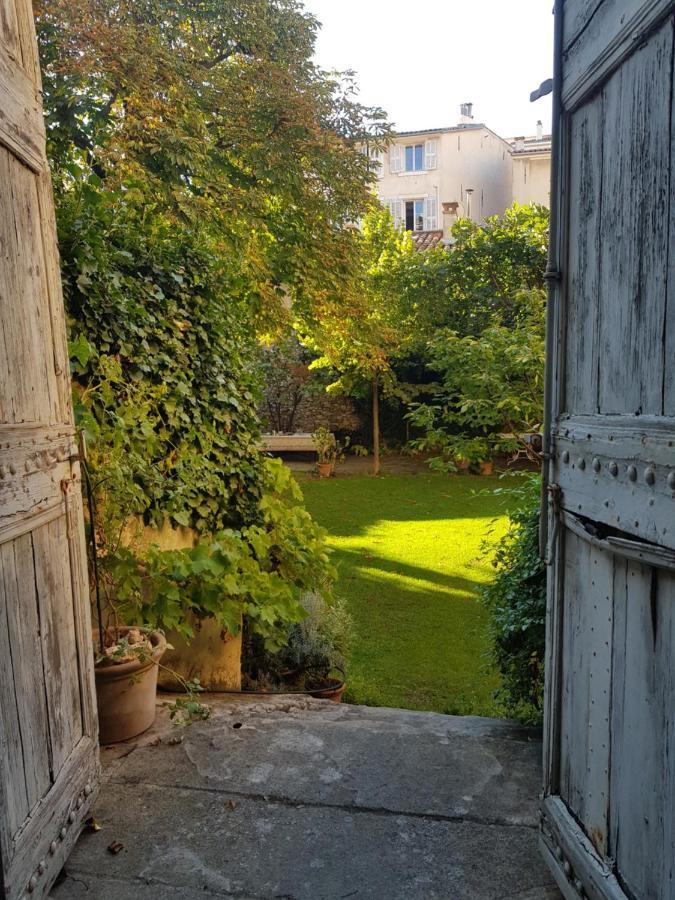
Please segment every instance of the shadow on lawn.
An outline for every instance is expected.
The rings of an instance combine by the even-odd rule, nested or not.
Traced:
[[[376,583],[380,589],[389,589],[398,593],[403,592],[415,595],[418,600],[428,599],[435,601],[441,600],[450,603],[456,599],[476,600],[476,589],[488,581],[484,573],[477,572],[475,578],[446,574],[430,568],[426,568],[390,558],[380,557],[370,553],[367,549],[335,548],[332,553],[332,559],[338,568],[340,580],[343,584],[356,581],[361,582],[370,581]]]

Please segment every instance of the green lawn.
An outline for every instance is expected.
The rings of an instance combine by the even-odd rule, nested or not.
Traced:
[[[486,616],[474,591],[491,578],[492,568],[481,552],[481,544],[491,527],[500,534],[506,526],[506,500],[484,492],[497,484],[498,478],[428,474],[379,477],[348,476],[327,480],[303,479],[302,486],[308,509],[329,532],[339,576],[337,591],[346,598],[356,626],[348,673],[348,698],[351,702],[462,714],[495,715],[491,696],[498,680],[487,664]]]

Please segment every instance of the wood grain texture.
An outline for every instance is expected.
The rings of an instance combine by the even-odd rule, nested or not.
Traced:
[[[560,128],[566,149],[559,164],[561,206],[555,221],[568,246],[560,284],[560,310],[554,320],[553,359],[547,372],[548,389],[563,402],[553,406],[548,476],[556,503],[550,504],[547,688],[542,850],[566,898],[672,900],[675,896],[675,300],[670,300],[675,282],[675,226],[672,212],[674,147],[674,2],[657,0],[565,0]]]
[[[32,535],[35,565],[35,582],[38,599],[43,662],[43,672],[47,701],[53,778],[57,777],[70,754],[82,735],[82,719],[73,599],[74,595],[69,560],[70,551],[65,516],[61,517],[35,530]]]
[[[618,876],[634,897],[672,898],[675,884],[675,839],[673,829],[673,816],[675,809],[675,753],[674,738],[675,680],[673,673],[673,651],[675,647],[675,575],[626,561],[617,566],[615,597],[616,613],[612,716],[613,760],[611,776],[611,853],[616,860]]]
[[[569,220],[569,246],[567,268],[567,306],[564,408],[580,413],[593,413],[597,411],[598,367],[598,308],[597,299],[600,289],[600,252],[602,237],[602,164],[604,135],[602,94],[598,96],[570,118],[570,180],[569,191],[574,200],[570,205]]]
[[[611,553],[601,551],[567,531],[565,553],[565,606],[563,684],[561,711],[561,796],[576,815],[599,854],[604,857],[607,851],[609,805],[611,661],[611,643],[613,623],[612,603],[614,558]]]
[[[560,420],[555,432],[554,479],[562,490],[561,504],[564,509],[664,547],[675,547],[675,422],[662,419],[650,421],[642,417],[576,416]]]
[[[597,90],[599,86],[639,48],[673,11],[672,0],[603,0],[596,2],[589,0],[567,0],[565,10],[562,96],[566,108],[571,111],[576,108]]]
[[[636,51],[610,80],[604,91],[604,148],[602,171],[602,239],[600,249],[599,334],[599,412],[609,413],[661,415],[664,362],[663,340],[668,250],[668,192],[670,161],[670,133],[664,123],[669,122],[671,79],[662,75],[672,71],[673,25],[670,21],[645,46]]]
[[[50,179],[45,163],[39,68],[30,0],[0,0],[0,751],[0,891],[5,900],[46,897],[75,840],[95,798],[100,777],[88,581],[79,468],[71,402],[66,334]]]
[[[0,144],[4,144],[17,159],[36,173],[42,172],[46,169],[44,124],[40,113],[41,105],[34,83],[9,52],[0,43]]]

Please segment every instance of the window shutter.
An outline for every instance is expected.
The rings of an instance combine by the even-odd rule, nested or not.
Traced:
[[[402,147],[398,144],[394,144],[389,147],[390,172],[394,174],[402,172]]]
[[[425,203],[425,231],[433,231],[438,229],[438,222],[437,199],[434,197],[427,197]]]
[[[437,140],[428,140],[425,144],[425,169],[430,170],[437,168]]]
[[[384,200],[383,203],[388,209],[396,227],[400,227],[402,220],[402,201],[396,199]]]

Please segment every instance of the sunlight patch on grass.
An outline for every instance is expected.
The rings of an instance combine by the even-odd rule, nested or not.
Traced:
[[[302,485],[309,510],[328,531],[339,575],[338,591],[346,598],[356,627],[348,674],[348,697],[353,702],[464,714],[495,715],[492,694],[498,682],[487,661],[486,614],[474,592],[492,577],[492,567],[481,546],[490,532],[495,539],[506,528],[506,500],[489,493],[499,479],[427,474],[375,477],[364,476],[339,478],[328,481],[306,480]]]

